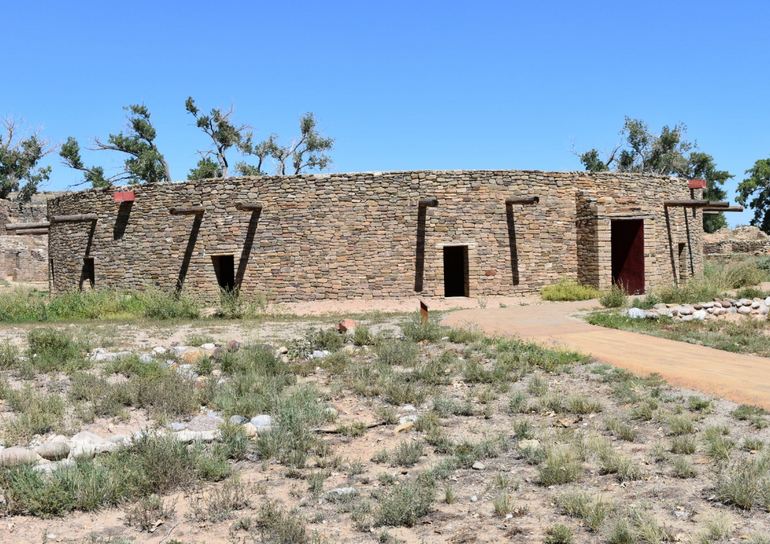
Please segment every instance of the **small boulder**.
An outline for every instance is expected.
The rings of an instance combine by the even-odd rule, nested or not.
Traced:
[[[310,355],[311,360],[312,359],[321,359],[326,357],[331,353],[327,350],[314,350]]]
[[[752,311],[751,307],[749,306],[741,305],[743,306],[738,307],[737,311],[739,314],[746,315],[751,313]]]
[[[162,355],[166,353],[167,353],[167,349],[165,347],[161,346],[157,346],[152,349],[152,353],[155,355]]]
[[[647,312],[642,309],[636,307],[627,309],[627,316],[632,319],[645,319],[647,316]]]
[[[97,435],[88,431],[82,431],[70,438],[70,451],[69,456],[73,458],[88,457],[92,457],[97,454],[109,452],[117,449],[118,444]]]
[[[9,467],[27,464],[36,464],[42,460],[43,458],[34,451],[21,447],[11,447],[0,451],[0,467]]]
[[[174,434],[175,438],[181,442],[185,443],[196,442],[211,442],[219,438],[220,434],[219,430],[194,431],[189,429],[187,430],[180,431]]]
[[[199,362],[203,358],[208,356],[204,350],[200,348],[188,348],[179,355],[179,359],[184,363],[189,365],[193,365]]]
[[[474,462],[471,468],[474,470],[485,470],[485,465],[479,461],[475,461],[477,462]]]
[[[50,461],[56,461],[67,457],[70,450],[69,442],[66,437],[60,435],[56,435],[39,446],[34,451],[43,458]]]
[[[354,497],[358,495],[358,491],[356,488],[348,486],[349,487],[340,487],[330,490],[326,495],[326,499],[333,502],[339,501],[343,501]]]
[[[683,316],[692,315],[692,314],[694,310],[692,306],[688,305],[681,305],[679,308],[679,314]]]
[[[351,319],[343,319],[338,323],[337,328],[338,332],[342,333],[353,332],[357,326],[357,322]]]
[[[540,443],[539,440],[533,439],[527,439],[519,441],[518,445],[519,449],[525,450],[530,449],[535,449],[540,447]]]
[[[226,347],[227,351],[232,353],[236,352],[240,349],[241,345],[239,341],[233,339],[227,342]]]
[[[228,422],[232,425],[241,425],[249,421],[248,420],[248,419],[243,416],[239,415],[232,415],[228,420]]]
[[[253,437],[257,435],[257,430],[255,426],[249,422],[248,422],[242,425],[242,427],[244,432],[247,437]]]
[[[272,416],[264,414],[260,414],[255,416],[251,418],[250,422],[255,428],[258,433],[266,432],[271,430],[272,426]]]
[[[708,315],[706,310],[702,309],[697,309],[699,310],[694,311],[692,315],[692,319],[700,321],[705,320],[707,315]]]

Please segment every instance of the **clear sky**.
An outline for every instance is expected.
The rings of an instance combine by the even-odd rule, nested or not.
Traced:
[[[607,151],[617,143],[624,116],[644,118],[657,131],[663,124],[686,123],[689,137],[736,177],[727,184],[732,199],[735,185],[756,159],[770,157],[770,2],[751,1],[609,2],[592,1],[530,2],[455,1],[175,2],[103,2],[5,1],[2,7],[3,64],[0,79],[0,115],[19,118],[57,145],[71,134],[84,144],[124,128],[124,105],[142,102],[151,109],[160,147],[169,160],[173,178],[182,180],[207,142],[184,110],[184,99],[192,94],[202,109],[234,106],[234,120],[251,125],[259,137],[274,132],[287,141],[297,132],[297,121],[302,112],[315,111],[322,132],[335,138],[332,171],[373,171],[419,169],[581,169],[576,153],[594,146]],[[53,155],[54,173],[47,189],[60,189],[79,181],[79,174],[63,167]],[[120,164],[103,152],[85,154],[86,163]],[[727,214],[731,224],[748,222],[748,214]]]

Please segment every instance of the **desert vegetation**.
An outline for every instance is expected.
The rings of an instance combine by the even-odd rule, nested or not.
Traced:
[[[572,353],[548,349],[513,339],[486,338],[475,330],[446,328],[414,318],[388,318],[341,333],[329,325],[294,323],[268,344],[256,337],[239,344],[202,323],[178,343],[121,341],[60,326],[31,327],[9,336],[0,349],[0,412],[2,511],[8,524],[75,542],[134,542],[162,538],[184,542],[221,539],[236,542],[501,541],[519,538],[535,542],[718,542],[732,539],[764,543],[770,527],[764,514],[770,506],[770,450],[766,451],[769,416],[762,410],[671,388],[655,377],[640,378]],[[64,440],[70,453],[50,454]],[[91,527],[110,527],[109,536]]]

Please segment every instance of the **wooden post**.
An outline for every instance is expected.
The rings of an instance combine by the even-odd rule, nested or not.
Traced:
[[[506,199],[505,203],[508,205],[522,204],[525,205],[531,204],[535,204],[539,203],[539,196],[519,196],[517,197],[510,197]]]
[[[10,223],[5,225],[6,230],[32,229],[43,228],[48,228],[50,224],[47,222],[39,222],[37,223]]]
[[[419,301],[420,305],[420,312],[421,322],[423,325],[427,323],[429,318],[428,306],[421,300]]]
[[[434,207],[438,206],[438,199],[435,197],[426,197],[428,198],[424,198],[420,199],[418,205],[421,207]]]

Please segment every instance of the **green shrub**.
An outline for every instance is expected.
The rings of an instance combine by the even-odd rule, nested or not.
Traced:
[[[256,528],[260,535],[259,542],[266,544],[307,544],[311,541],[308,537],[304,522],[297,511],[288,511],[283,507],[272,501],[266,501],[260,508],[255,520]]]
[[[422,517],[428,514],[434,498],[435,490],[433,484],[420,479],[393,487],[381,498],[374,515],[374,526],[399,526],[412,527]]]
[[[354,329],[352,337],[353,344],[357,346],[362,346],[374,344],[374,340],[368,328],[364,326],[360,325]]]
[[[62,397],[57,394],[46,394],[37,392],[30,385],[16,391],[5,386],[2,391],[2,396],[6,401],[10,409],[14,411],[17,416],[5,423],[4,438],[7,443],[18,444],[28,442],[33,436],[59,430],[62,425],[65,405]]]
[[[571,544],[573,541],[573,535],[571,529],[565,525],[561,524],[557,524],[548,528],[546,532],[546,537],[544,540],[544,544]]]
[[[410,341],[398,340],[393,339],[380,342],[376,347],[376,353],[378,362],[384,365],[393,366],[395,365],[409,367],[414,366],[417,360],[419,353],[419,348],[414,342]]]
[[[20,363],[19,354],[19,350],[14,345],[7,341],[0,343],[0,370],[8,370],[17,368]]]
[[[200,311],[200,305],[192,298],[182,293],[168,293],[161,291],[148,291],[141,294],[144,317],[161,320],[176,319],[194,319],[199,317]]]
[[[74,340],[70,333],[52,328],[39,328],[29,331],[27,337],[29,346],[28,351],[30,360],[35,369],[45,372],[69,370],[81,368],[86,368],[91,365],[84,357],[87,346]]]
[[[420,314],[414,314],[409,320],[401,324],[402,331],[405,337],[415,342],[425,341],[430,342],[435,342],[441,339],[448,331],[437,323],[430,319],[423,321]]]
[[[544,486],[559,485],[573,482],[578,480],[582,475],[583,469],[579,459],[575,456],[574,451],[565,445],[549,447],[545,453],[545,458],[538,468],[539,477],[538,482]]]
[[[564,279],[555,284],[547,286],[542,288],[540,293],[542,298],[549,301],[578,301],[598,298],[600,294],[598,290],[593,287],[582,285],[575,281]]]
[[[619,308],[625,306],[627,303],[627,294],[623,288],[617,285],[613,285],[610,289],[602,293],[599,299],[601,305],[607,308]]]

